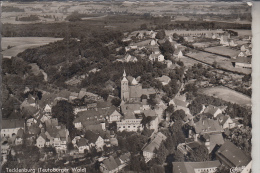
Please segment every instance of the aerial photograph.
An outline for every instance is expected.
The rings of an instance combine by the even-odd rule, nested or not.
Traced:
[[[1,75],[2,79],[1,94],[2,101],[1,140],[1,173],[175,173],[252,173],[252,133],[252,109],[252,62],[252,32],[251,28],[252,18],[252,4],[244,1],[201,1],[193,2],[146,0],[134,1],[113,0],[49,1],[19,1],[1,1]]]

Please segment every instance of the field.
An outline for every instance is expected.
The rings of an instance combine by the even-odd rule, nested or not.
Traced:
[[[221,46],[216,46],[218,47],[213,47],[205,48],[205,51],[211,52],[213,53],[220,54],[222,55],[231,57],[231,58],[239,54],[241,52],[238,50],[232,49],[227,47]]]
[[[217,62],[217,66],[223,69],[229,70],[235,72],[237,72],[245,74],[249,74],[253,71],[250,69],[234,67],[232,64],[230,59],[222,56],[199,51],[201,52],[195,53],[190,53],[186,54],[187,56],[195,59],[206,63],[209,64],[213,65],[214,62]]]
[[[230,29],[238,33],[238,36],[252,36],[252,31],[250,30],[244,30],[234,29]]]
[[[251,98],[245,95],[230,89],[225,87],[214,87],[210,88],[200,89],[199,92],[207,95],[216,97],[224,100],[225,101],[242,105],[247,105],[247,106],[251,105]]]
[[[29,48],[33,48],[48,44],[55,41],[62,40],[62,38],[41,37],[40,37],[3,37],[2,40],[2,53],[4,57],[10,58],[11,56],[15,56],[19,53]],[[12,47],[10,48],[8,50],[8,47]]]

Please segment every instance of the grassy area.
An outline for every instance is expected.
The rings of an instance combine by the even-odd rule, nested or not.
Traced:
[[[2,40],[2,48],[3,52],[2,53],[4,57],[8,57],[15,56],[19,53],[29,48],[33,48],[48,44],[55,41],[62,40],[62,38],[43,37],[3,37]],[[10,48],[8,50],[8,47],[12,47]]]
[[[226,56],[233,57],[239,54],[241,52],[239,51],[228,47],[220,46],[215,46],[217,47],[213,47],[205,48],[205,52],[206,51],[214,53],[219,54]]]
[[[245,95],[230,89],[225,87],[211,87],[213,88],[208,88],[200,89],[199,92],[203,94],[205,94],[209,96],[213,96],[224,100],[225,101],[242,105],[250,105],[251,103],[251,98]]]
[[[243,68],[233,67],[231,60],[225,57],[220,56],[204,52],[198,51],[200,52],[195,53],[191,53],[185,54],[188,56],[198,60],[206,63],[209,64],[213,65],[214,62],[216,62],[218,68],[225,69],[230,71],[237,72],[245,74],[249,74],[253,71],[251,69],[247,69]]]

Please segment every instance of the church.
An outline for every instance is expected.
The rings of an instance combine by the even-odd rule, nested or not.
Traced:
[[[126,76],[126,72],[124,71],[123,75],[123,79],[121,81],[121,100],[125,102],[140,102],[141,100],[141,96],[143,95],[147,95],[148,98],[150,94],[154,94],[157,92],[152,88],[142,88],[142,86],[134,77],[130,76]]]

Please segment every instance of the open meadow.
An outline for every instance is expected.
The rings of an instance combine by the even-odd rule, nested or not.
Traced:
[[[247,106],[251,105],[251,98],[245,95],[231,89],[224,87],[211,87],[213,88],[208,88],[200,89],[199,91],[200,93],[205,94],[209,96],[213,96],[224,100],[225,101],[242,105],[247,105]]]
[[[15,56],[19,53],[29,48],[33,48],[48,44],[56,41],[62,40],[62,38],[43,37],[3,37],[2,40],[2,53],[4,57],[8,57],[9,58],[13,56]]]

